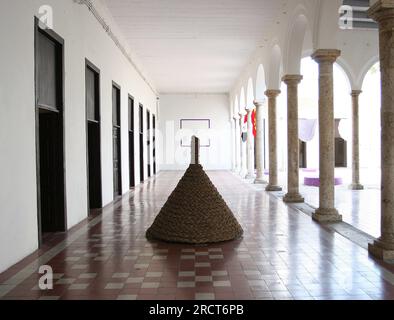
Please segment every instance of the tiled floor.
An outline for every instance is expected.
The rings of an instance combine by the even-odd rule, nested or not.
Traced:
[[[353,191],[348,188],[351,181],[351,169],[336,168],[336,176],[343,178],[344,184],[335,188],[335,205],[339,212],[343,217],[343,221],[348,223],[360,230],[376,238],[380,236],[380,187],[377,177],[381,174],[376,170],[371,170],[371,173],[366,170],[362,170],[362,174],[365,190],[359,191]],[[318,172],[306,173],[300,170],[300,193],[305,197],[305,202],[317,208],[319,207],[319,188],[306,186],[302,183],[305,176],[318,176]],[[282,186],[286,186],[287,177],[285,173],[280,172],[280,181]]]
[[[209,172],[211,178],[240,221],[245,231],[244,237],[236,241],[205,246],[195,246],[152,242],[146,241],[145,232],[177,183],[182,173],[163,172],[156,178],[145,183],[113,206],[105,208],[102,215],[95,215],[65,235],[56,235],[46,247],[32,255],[0,276],[0,299],[113,299],[126,300],[143,299],[156,300],[193,299],[201,300],[218,299],[394,299],[394,269],[390,266],[382,266],[368,256],[367,251],[339,235],[331,232],[315,223],[306,215],[288,207],[273,197],[244,182],[229,172]],[[44,264],[52,266],[54,273],[54,289],[49,291],[38,291],[38,267]]]

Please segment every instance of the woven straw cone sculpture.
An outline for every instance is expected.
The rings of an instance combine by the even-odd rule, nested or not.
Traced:
[[[147,238],[172,242],[194,244],[201,244],[221,242],[236,239],[242,236],[243,232],[242,228],[218,191],[204,171],[202,166],[198,164],[191,164],[155,220],[153,224],[147,231]]]

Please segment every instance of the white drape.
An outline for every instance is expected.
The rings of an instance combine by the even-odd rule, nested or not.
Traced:
[[[316,131],[317,124],[317,120],[311,119],[299,119],[299,139],[302,141],[306,142],[310,142],[314,138]]]

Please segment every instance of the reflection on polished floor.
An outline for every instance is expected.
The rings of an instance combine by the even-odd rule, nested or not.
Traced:
[[[380,236],[380,204],[380,170],[366,169],[361,170],[363,184],[366,189],[359,191],[353,191],[349,189],[352,171],[347,168],[336,168],[336,176],[343,179],[343,184],[335,187],[335,206],[343,217],[343,221],[364,232],[376,238]],[[301,168],[300,173],[300,192],[303,196],[306,203],[316,208],[319,208],[319,187],[304,186],[304,177],[318,177],[318,171],[306,173]],[[280,182],[282,186],[287,186],[287,176],[284,172],[280,172]]]
[[[228,172],[207,172],[241,223],[245,231],[244,238],[233,242],[204,246],[194,246],[153,242],[145,240],[145,231],[150,225],[181,176],[181,172],[162,172],[159,176],[144,183],[112,206],[106,208],[64,235],[56,235],[39,251],[0,275],[0,299],[147,299],[151,300],[180,299],[394,299],[394,268],[388,265],[382,265],[369,256],[367,251],[352,242],[312,221],[310,217],[287,206],[275,198],[244,182],[240,183],[239,178]],[[39,276],[38,267],[44,264],[52,266],[55,274],[54,289],[49,291],[40,291],[37,286]]]

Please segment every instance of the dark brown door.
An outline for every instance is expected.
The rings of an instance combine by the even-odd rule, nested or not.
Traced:
[[[341,136],[339,130],[339,124],[340,126],[341,119],[335,119],[335,167],[347,167],[347,143]]]
[[[307,168],[307,143],[303,141],[299,140],[299,167],[302,168]]]
[[[64,41],[56,34],[52,31],[47,31],[41,30],[38,26],[38,20],[36,20],[35,27],[35,40],[36,44],[35,61],[36,79],[35,83],[36,95],[36,137],[37,159],[37,174],[39,242],[41,245],[44,233],[66,231],[65,189],[64,156],[64,127],[63,114],[64,110],[63,99],[63,49]]]
[[[132,97],[129,97],[128,101],[129,117],[129,174],[130,188],[136,187],[135,186],[135,167],[134,152],[135,154],[134,145],[134,101]]]
[[[152,124],[153,130],[152,135],[153,133],[153,173],[155,176],[157,172],[156,155],[156,119],[155,115],[153,115]]]
[[[141,104],[139,107],[139,144],[140,148],[139,152],[140,156],[140,182],[143,182],[144,180],[144,141],[143,136],[144,132],[143,115],[143,107]]]
[[[114,193],[114,199],[122,195],[122,190],[121,167],[121,129],[120,106],[120,87],[114,84],[112,89],[113,115],[113,171]]]
[[[89,209],[102,208],[102,191],[101,168],[101,144],[100,105],[100,96],[99,71],[90,63],[86,61],[86,104],[87,126],[87,160],[88,182]]]
[[[335,139],[335,166],[338,167],[347,167],[347,142],[342,138],[338,137],[336,138]]]
[[[149,179],[151,176],[151,153],[150,155],[151,147],[151,141],[150,126],[151,128],[150,119],[150,113],[148,110],[146,114],[147,118],[146,117],[147,125],[147,164],[147,174]]]

